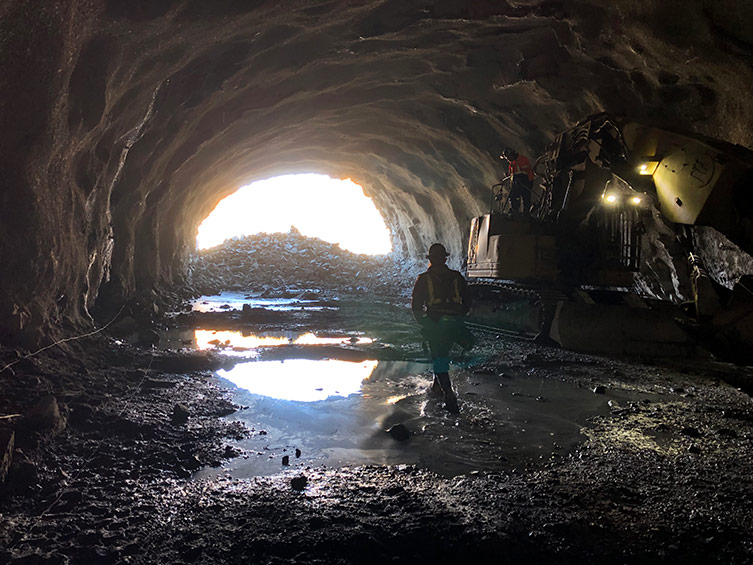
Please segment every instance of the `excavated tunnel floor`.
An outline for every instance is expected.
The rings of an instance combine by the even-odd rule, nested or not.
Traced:
[[[490,334],[483,335],[472,357],[452,366],[463,410],[452,417],[428,394],[429,372],[404,300],[340,296],[290,299],[261,299],[243,312],[244,297],[197,300],[194,311],[175,315],[172,328],[156,348],[135,347],[125,338],[79,342],[81,362],[71,364],[70,356],[40,356],[19,362],[4,406],[21,401],[30,383],[44,382],[59,402],[68,426],[54,438],[27,417],[16,428],[27,459],[15,462],[3,497],[0,518],[0,561],[15,563],[240,563],[453,563],[483,560],[506,563],[665,563],[751,563],[753,403],[728,381],[750,379],[750,370],[707,360],[620,360],[576,354]],[[408,439],[386,432],[397,423],[406,426]],[[363,373],[340,375],[332,362]],[[278,371],[272,379],[262,376],[266,369]]]

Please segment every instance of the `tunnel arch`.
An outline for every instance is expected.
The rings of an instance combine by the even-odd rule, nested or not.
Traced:
[[[462,254],[467,221],[486,207],[488,186],[499,179],[499,148],[509,145],[536,156],[553,135],[587,115],[604,109],[753,146],[753,109],[747,101],[752,84],[753,36],[732,21],[747,21],[744,6],[714,7],[702,0],[684,6],[684,21],[692,21],[696,41],[688,42],[689,30],[660,24],[656,6],[619,1],[604,6],[591,2],[445,2],[381,0],[367,5],[336,1],[253,3],[231,0],[208,3],[191,0],[121,3],[102,0],[71,0],[64,9],[23,0],[7,0],[0,8],[0,52],[4,53],[0,105],[3,224],[0,287],[7,299],[0,307],[0,338],[39,342],[65,319],[74,326],[88,324],[97,297],[116,303],[136,294],[181,283],[195,227],[215,202],[246,181],[305,170],[358,179],[398,235],[396,244],[403,255],[419,259],[430,242],[440,239]]]

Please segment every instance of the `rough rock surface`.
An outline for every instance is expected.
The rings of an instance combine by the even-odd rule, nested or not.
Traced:
[[[389,0],[358,2],[319,0],[270,2],[173,0],[72,0],[64,3],[6,0],[0,6],[0,290],[0,337],[35,344],[51,341],[50,327],[87,322],[98,300],[110,302],[181,280],[198,224],[218,202],[243,183],[283,173],[318,172],[359,181],[385,217],[399,252],[416,258],[436,239],[461,249],[468,219],[486,207],[488,186],[500,178],[499,149],[507,144],[536,155],[551,136],[584,116],[604,109],[691,130],[750,147],[753,143],[751,3],[709,0],[655,2],[524,0],[519,1]]]
[[[373,292],[392,295],[406,294],[415,277],[415,266],[410,262],[402,261],[393,256],[374,257],[353,253],[319,239],[305,237],[292,228],[288,233],[260,234],[227,240],[219,246],[198,252],[191,260],[188,280],[191,287],[202,294],[217,294],[224,289],[263,293],[292,292],[296,294],[307,291]]]

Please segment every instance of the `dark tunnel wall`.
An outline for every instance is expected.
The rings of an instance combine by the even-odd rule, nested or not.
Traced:
[[[391,228],[398,252],[417,258],[433,240],[442,240],[460,256],[469,218],[485,209],[488,186],[500,178],[499,150],[507,144],[535,156],[553,134],[592,112],[607,110],[690,130],[748,146],[753,146],[752,3],[723,0],[632,2],[483,1],[429,0],[250,2],[238,0],[61,0],[57,1],[5,0],[0,5],[0,198],[0,291],[0,339],[43,344],[51,328],[86,323],[97,299],[116,303],[138,291],[178,283],[198,225],[220,199],[250,181],[290,172],[318,172],[355,179],[372,196]]]

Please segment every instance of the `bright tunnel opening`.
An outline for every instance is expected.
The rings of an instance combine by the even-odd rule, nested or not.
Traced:
[[[211,213],[198,227],[197,248],[206,249],[220,244],[231,237],[268,233],[287,232],[293,226],[304,236],[322,239],[354,253],[376,255],[389,253],[392,249],[390,234],[381,215],[371,199],[365,195],[362,187],[349,179],[335,179],[321,174],[296,174],[275,177],[255,182],[240,188],[237,192],[220,201]]]

